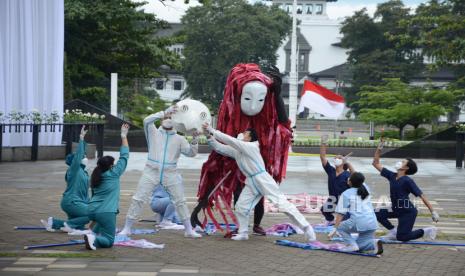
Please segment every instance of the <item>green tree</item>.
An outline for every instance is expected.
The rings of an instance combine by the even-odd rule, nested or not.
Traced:
[[[165,38],[159,38],[154,35],[158,30],[168,27],[167,23],[158,19],[152,13],[145,13],[141,7],[147,3],[128,0],[65,0],[65,41],[67,82],[67,90],[71,89],[75,91],[81,88],[94,86],[108,80],[111,72],[117,72],[122,78],[139,78],[160,76],[158,69],[161,65],[167,65],[173,68],[179,68],[179,57],[165,48],[173,41]]]
[[[360,88],[365,85],[377,85],[384,82],[384,79],[391,78],[399,78],[405,82],[422,68],[422,57],[415,53],[415,49],[410,45],[407,44],[402,47],[394,47],[395,43],[390,40],[387,34],[397,34],[404,30],[398,27],[399,22],[404,19],[410,17],[410,9],[405,7],[401,1],[397,0],[392,0],[378,5],[374,17],[370,17],[365,9],[360,10],[343,22],[341,29],[343,36],[341,42],[342,46],[348,48],[348,59],[349,67],[353,75],[351,83],[352,87],[344,90],[346,97],[353,110],[358,113],[358,106],[356,102]]]
[[[443,1],[431,0],[429,2],[419,5],[414,15],[403,19],[399,23],[399,27],[402,31],[398,33],[389,33],[389,39],[394,43],[397,48],[409,47],[414,48],[419,55],[430,58],[432,63],[430,65],[432,71],[437,69],[443,67],[453,70],[458,78],[456,82],[452,83],[448,89],[454,91],[455,99],[455,104],[449,118],[452,122],[456,120],[461,108],[465,101],[465,36],[465,2],[462,0],[447,0]]]
[[[104,110],[109,111],[110,103],[110,99],[109,94],[106,88],[102,87],[86,87],[88,88],[84,88],[80,89],[74,93],[73,97],[84,101],[91,104]]]
[[[453,93],[449,90],[435,89],[431,86],[421,87],[410,86],[399,79],[387,79],[385,84],[377,86],[363,86],[359,93],[360,99],[357,103],[361,107],[359,118],[366,122],[373,121],[378,124],[385,124],[394,126],[399,128],[399,137],[403,139],[403,130],[405,126],[410,125],[417,129],[420,124],[431,123],[441,115],[443,115],[449,110],[453,103],[454,99]]]
[[[281,43],[289,33],[291,28],[291,18],[283,11],[276,6],[268,6],[258,3],[252,5],[243,0],[213,0],[201,6],[190,8],[182,19],[182,23],[185,24],[185,42],[183,68],[184,76],[188,84],[185,94],[207,103],[216,109],[222,99],[226,77],[233,66],[238,63],[252,62],[257,63],[265,60],[270,63],[275,64],[277,58],[276,53]]]
[[[147,116],[161,110],[165,110],[167,106],[165,102],[158,97],[159,96],[149,98],[149,97],[139,94],[134,95],[133,101],[132,99],[133,107],[130,111],[125,113],[125,117],[127,117],[131,122],[133,124],[142,128],[143,126],[143,119]]]

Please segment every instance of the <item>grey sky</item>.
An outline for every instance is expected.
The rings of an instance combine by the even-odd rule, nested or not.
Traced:
[[[144,7],[147,12],[152,12],[156,14],[158,18],[163,19],[169,22],[180,22],[180,19],[185,12],[185,10],[191,6],[200,5],[196,0],[191,0],[189,5],[184,4],[184,0],[174,0],[176,1],[167,0],[162,3],[158,0],[145,0],[150,2]],[[371,15],[376,9],[377,4],[387,2],[382,0],[338,0],[340,1],[328,3],[328,16],[333,19],[341,18],[343,17],[352,15],[354,11],[359,10],[365,7]],[[420,3],[424,3],[428,1],[412,0],[403,0],[404,4],[415,9]],[[251,2],[255,2],[255,0],[248,0]]]

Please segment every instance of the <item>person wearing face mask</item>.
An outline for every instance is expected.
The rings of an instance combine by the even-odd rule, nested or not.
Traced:
[[[383,253],[383,249],[381,241],[375,238],[375,232],[378,226],[371,200],[370,192],[367,185],[364,183],[365,179],[364,175],[359,172],[353,172],[348,181],[350,188],[343,192],[335,210],[336,216],[335,229],[342,237],[347,245],[342,251],[350,252],[359,251],[370,251],[374,254],[379,255]],[[344,216],[348,213],[351,214],[349,218],[343,221]],[[355,238],[350,234],[357,233],[359,237]]]
[[[148,147],[148,159],[142,175],[140,179],[127,214],[124,229],[118,234],[125,235],[130,235],[133,224],[141,215],[143,206],[150,201],[154,191],[159,185],[163,186],[169,195],[171,200],[175,206],[177,214],[185,227],[185,237],[192,238],[198,238],[202,236],[194,231],[189,219],[189,212],[185,199],[181,175],[177,172],[177,162],[181,154],[190,157],[194,157],[198,152],[198,133],[194,133],[192,142],[189,144],[185,138],[177,134],[173,127],[173,123],[170,116],[177,111],[177,106],[174,105],[163,111],[150,115],[144,119],[144,129]],[[159,128],[155,127],[154,122],[163,119]]]
[[[260,152],[265,164],[264,168],[278,184],[282,182],[286,175],[287,160],[292,136],[290,127],[291,123],[287,115],[284,103],[281,94],[281,75],[277,67],[263,68],[256,64],[236,64],[228,74],[221,104],[219,108],[216,129],[234,138],[249,128],[255,129],[259,137]],[[221,217],[226,224],[229,217],[235,222],[235,218],[230,211],[233,198],[238,199],[244,186],[245,177],[239,169],[235,160],[212,151],[202,167],[198,191],[199,203],[194,209],[191,218],[192,224],[203,225],[198,218],[199,212],[204,208],[206,215],[214,223],[217,228],[221,227],[213,212],[214,203],[221,201],[227,210]],[[263,199],[261,199],[254,210],[254,234],[264,235],[264,231],[260,226],[264,211]],[[210,193],[223,177],[222,185],[225,189],[220,189],[210,197]],[[230,232],[224,237],[229,237]]]
[[[297,225],[303,229],[307,240],[312,241],[317,240],[312,227],[305,218],[294,205],[290,203],[282,192],[274,179],[264,168],[265,164],[260,152],[259,139],[255,129],[250,128],[243,132],[243,139],[239,140],[214,129],[205,122],[203,127],[208,136],[208,143],[211,148],[222,155],[227,156],[235,160],[241,172],[246,176],[245,185],[235,206],[235,214],[239,223],[239,227],[238,234],[230,238],[237,241],[242,240],[248,240],[249,213],[263,196],[265,196],[291,219]]]
[[[327,200],[320,209],[326,221],[326,225],[334,225],[334,210],[342,193],[349,188],[347,182],[350,176],[350,173],[354,171],[352,165],[348,162],[346,158],[341,155],[336,155],[332,161],[332,166],[326,157],[326,150],[329,138],[327,134],[321,137],[320,155],[320,159],[323,167],[328,177],[328,190],[329,196]]]
[[[91,181],[92,196],[88,205],[88,216],[83,218],[96,222],[92,229],[92,233],[84,235],[85,245],[87,249],[92,250],[99,248],[111,248],[114,242],[116,227],[116,216],[119,212],[120,188],[120,178],[126,169],[129,157],[129,147],[127,137],[129,125],[124,123],[121,128],[121,143],[119,160],[114,164],[115,158],[111,156],[102,156],[97,162],[97,166],[93,171],[91,177]]]
[[[396,172],[391,171],[383,167],[380,162],[380,154],[384,144],[382,139],[375,152],[373,161],[373,165],[389,182],[390,186],[391,210],[381,209],[376,213],[377,219],[383,226],[389,230],[388,234],[381,238],[392,240],[406,241],[413,240],[423,237],[426,239],[435,239],[437,231],[436,227],[429,227],[421,229],[412,230],[417,216],[418,211],[413,203],[409,199],[409,193],[422,199],[423,203],[427,206],[432,215],[432,219],[435,223],[439,220],[439,216],[413,179],[408,176],[417,173],[417,165],[412,159],[408,158],[398,162],[395,165]],[[396,229],[389,220],[389,218],[398,218],[398,225]]]
[[[65,178],[67,185],[60,204],[62,209],[68,215],[68,220],[66,221],[56,218],[50,217],[46,220],[41,220],[47,231],[53,232],[56,230],[60,229],[67,232],[77,229],[82,230],[87,222],[80,219],[81,217],[85,217],[87,214],[87,207],[89,199],[88,195],[89,183],[89,176],[86,170],[88,160],[85,154],[86,146],[84,139],[87,132],[84,124],[81,129],[79,143],[76,153],[67,155],[65,162],[69,166],[66,173]]]

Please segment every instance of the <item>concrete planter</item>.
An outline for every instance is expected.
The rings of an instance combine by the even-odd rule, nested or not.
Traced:
[[[12,162],[31,161],[31,147],[2,147],[2,162]],[[66,155],[66,147],[64,144],[57,146],[38,146],[38,160],[57,160],[64,159]],[[96,144],[87,144],[86,153],[88,158],[91,159],[96,157]],[[72,142],[72,151],[75,152],[79,143]]]
[[[365,148],[343,147],[331,147],[327,149],[327,154],[342,154],[344,155],[352,152],[353,156],[360,157],[373,157],[375,152],[376,148]],[[317,147],[295,146],[292,147],[293,152],[298,153],[319,154],[321,148]],[[199,145],[199,153],[211,153],[211,148],[207,145]],[[395,148],[384,148],[382,153],[385,153]]]

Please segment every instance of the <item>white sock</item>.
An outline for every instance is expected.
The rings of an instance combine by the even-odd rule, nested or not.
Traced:
[[[133,225],[135,221],[135,219],[127,218],[126,219],[124,228],[132,229]]]

